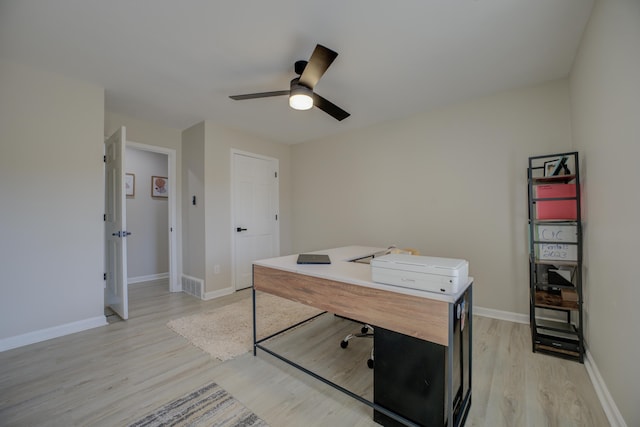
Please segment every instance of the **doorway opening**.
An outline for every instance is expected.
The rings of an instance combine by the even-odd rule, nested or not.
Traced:
[[[122,127],[105,141],[105,275],[105,289],[104,304],[124,320],[129,318],[128,284],[129,280],[128,267],[127,244],[133,234],[140,235],[139,243],[151,240],[151,247],[161,246],[161,251],[152,251],[150,263],[148,254],[134,248],[131,258],[136,260],[132,263],[138,269],[142,263],[142,272],[150,264],[162,265],[162,274],[168,282],[169,292],[181,291],[178,281],[177,260],[176,217],[178,199],[175,150],[126,141],[126,127]],[[127,201],[136,199],[136,193],[143,202],[135,205],[148,205],[148,199],[160,201],[154,210],[136,214],[137,219],[127,226]],[[126,162],[127,152],[134,158],[139,154],[131,149],[150,154],[156,153],[156,165],[149,167],[146,163]],[[136,276],[142,281],[157,278],[154,274],[143,276]],[[137,180],[133,165],[140,169]]]
[[[168,290],[173,293],[181,290],[178,280],[177,267],[176,227],[177,197],[175,150],[135,142],[127,140],[125,156],[125,173],[134,175],[135,187],[133,193],[126,198],[127,229],[133,233],[128,238],[127,258],[128,284],[134,284],[158,280],[168,281]]]

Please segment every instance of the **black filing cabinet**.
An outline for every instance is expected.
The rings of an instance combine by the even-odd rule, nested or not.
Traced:
[[[447,421],[447,409],[449,358],[449,351],[452,351],[452,390],[454,427],[463,425],[470,403],[470,344],[469,303],[466,292],[452,307],[453,311],[453,336],[451,348],[398,333],[378,327],[374,327],[374,403],[394,412],[403,417],[421,426],[452,426]],[[374,410],[374,421],[385,426],[402,426],[403,424],[376,410]]]

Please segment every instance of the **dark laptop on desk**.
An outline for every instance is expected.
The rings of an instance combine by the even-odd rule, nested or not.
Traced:
[[[299,254],[297,260],[297,264],[331,264],[329,256],[325,254]]]

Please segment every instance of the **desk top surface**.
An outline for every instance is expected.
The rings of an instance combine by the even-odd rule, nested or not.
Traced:
[[[346,283],[426,298],[453,303],[463,294],[473,281],[471,276],[466,285],[462,286],[456,294],[443,294],[372,282],[371,276],[371,268],[369,264],[353,262],[351,261],[383,252],[387,248],[382,248],[362,246],[349,246],[319,251],[309,253],[315,253],[328,254],[331,260],[331,264],[317,265],[303,265],[297,264],[298,254],[254,261],[253,264],[265,267]]]

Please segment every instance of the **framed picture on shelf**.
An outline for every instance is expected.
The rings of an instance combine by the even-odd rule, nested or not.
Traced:
[[[135,195],[135,175],[131,173],[126,173],[124,182],[125,192],[126,196],[129,197],[133,198]]]
[[[554,172],[555,172],[557,168],[560,163],[560,159],[557,159],[553,160],[544,162],[544,177],[548,177],[556,175]]]
[[[152,182],[151,193],[152,197],[157,198],[168,198],[168,178],[159,176],[152,176]]]
[[[570,175],[570,171],[567,165],[568,158],[566,156],[550,161],[544,162],[544,175],[545,177],[565,175]]]

